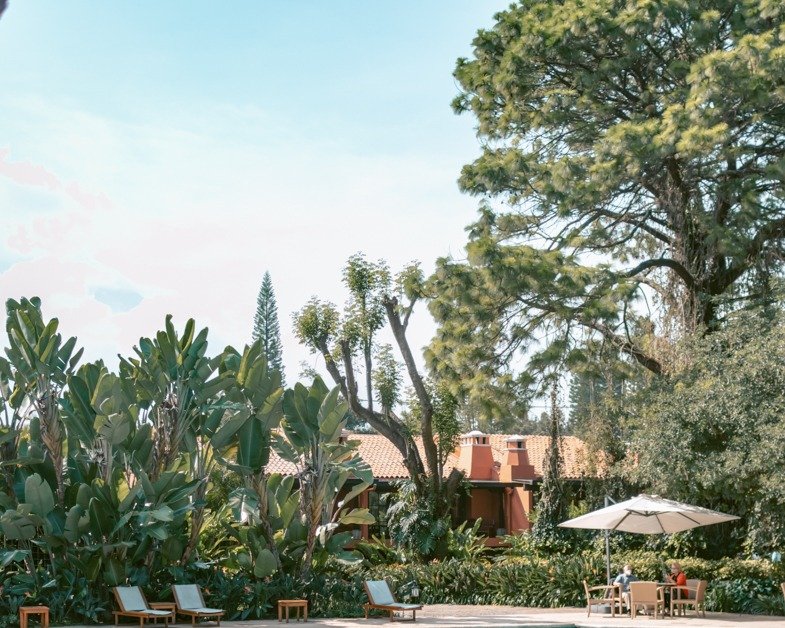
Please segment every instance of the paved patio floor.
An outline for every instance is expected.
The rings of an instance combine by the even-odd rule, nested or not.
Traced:
[[[473,627],[521,627],[564,628],[568,627],[621,628],[728,628],[734,626],[751,626],[762,628],[785,627],[785,617],[775,617],[731,614],[725,613],[706,613],[706,618],[699,618],[693,613],[685,617],[659,619],[655,621],[651,616],[640,616],[633,621],[628,616],[614,618],[594,614],[588,619],[584,609],[537,609],[517,607],[485,606],[429,605],[417,615],[417,628],[444,627],[466,628]],[[312,627],[349,628],[384,626],[390,623],[385,617],[375,616],[370,619],[309,619],[307,625]],[[223,628],[271,628],[284,626],[276,620],[255,620],[251,621],[227,621],[220,623]],[[175,626],[190,626],[190,622],[181,619]],[[129,620],[120,625],[134,626]],[[69,628],[92,628],[87,626],[72,626]],[[216,624],[206,622],[200,625],[211,626]],[[296,622],[292,619],[290,625],[294,628]]]

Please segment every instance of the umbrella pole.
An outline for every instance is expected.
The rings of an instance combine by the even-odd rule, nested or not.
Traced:
[[[610,543],[609,539],[610,535],[610,532],[607,528],[605,531],[605,543],[606,565],[606,581],[609,585],[611,582],[611,568],[610,547]],[[607,494],[604,499],[605,508],[611,505],[611,503],[615,503]]]

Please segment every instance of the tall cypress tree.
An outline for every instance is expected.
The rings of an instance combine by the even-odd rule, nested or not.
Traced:
[[[278,370],[281,374],[283,385],[285,381],[282,360],[282,350],[276,300],[269,272],[265,272],[257,300],[257,307],[254,319],[252,336],[254,341],[261,339],[266,357],[271,367]]]
[[[557,386],[554,382],[551,392],[550,400],[551,404],[550,421],[550,443],[545,458],[542,482],[536,511],[537,515],[532,531],[535,540],[545,547],[555,548],[563,536],[562,530],[556,526],[567,517],[567,503],[564,484],[561,476],[563,463],[560,447],[560,432],[562,417],[558,402]]]

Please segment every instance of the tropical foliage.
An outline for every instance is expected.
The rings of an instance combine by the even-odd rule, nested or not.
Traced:
[[[709,579],[708,610],[774,613],[784,610],[776,584],[785,578],[782,563],[773,562],[785,542],[785,362],[782,274],[785,245],[785,4],[770,0],[530,0],[513,4],[474,39],[474,57],[457,62],[455,112],[475,115],[483,152],[460,175],[461,188],[482,198],[478,220],[469,229],[466,259],[441,258],[429,279],[415,262],[393,276],[386,262],[353,255],[341,274],[348,298],[343,309],[313,297],[294,317],[297,338],[322,360],[335,388],[310,371],[310,385],[284,386],[276,303],[268,272],[259,293],[252,345],[210,354],[207,331],[190,320],[179,331],[169,316],[155,335],[142,338],[116,369],[83,359],[75,338],[61,334],[58,319],[45,319],[38,298],[7,301],[5,354],[0,362],[0,624],[12,624],[22,602],[46,602],[55,621],[100,622],[110,611],[109,587],[125,583],[143,586],[157,598],[178,580],[202,584],[209,602],[242,619],[264,616],[278,597],[307,596],[315,613],[351,615],[360,612],[362,579],[387,577],[403,600],[419,585],[423,602],[562,606],[582,603],[582,579],[603,579],[603,556],[596,533],[559,531],[558,521],[601,504],[601,497],[645,490],[739,514],[742,522],[663,536],[610,535],[615,559],[633,564],[640,578],[658,579],[665,560],[678,557],[690,576]],[[462,428],[548,431],[551,441],[531,534],[508,538],[505,550],[490,555],[476,523],[453,528],[453,507],[464,478],[447,463]],[[400,454],[410,476],[386,499],[386,538],[353,545],[349,527],[375,523],[358,499],[374,479],[345,428],[348,422],[387,437]],[[572,503],[560,477],[559,438],[565,427],[585,437],[597,462],[594,479],[582,483]],[[426,301],[439,327],[421,365],[407,335],[415,307]],[[569,424],[561,414],[555,390],[565,372],[571,375]],[[537,424],[527,412],[550,385],[551,413]],[[727,558],[772,553],[772,561]]]
[[[622,419],[631,446],[630,457],[618,465],[617,472],[640,485],[673,498],[696,502],[744,517],[744,524],[716,526],[696,532],[691,550],[714,556],[729,555],[739,552],[765,554],[781,549],[785,540],[785,491],[782,480],[785,474],[781,452],[785,443],[785,361],[785,323],[780,305],[769,310],[741,312],[729,318],[723,329],[702,339],[693,339],[683,347],[683,353],[690,358],[689,364],[669,377],[626,398]]]
[[[354,444],[341,438],[348,405],[320,381],[283,391],[279,371],[269,368],[260,341],[238,352],[230,347],[216,357],[208,357],[207,328],[197,332],[193,319],[178,334],[169,316],[155,338],[142,338],[131,357],[121,358],[117,375],[100,362],[80,364],[75,337],[63,341],[57,319],[44,320],[39,299],[7,302],[8,349],[0,362],[2,485],[0,493],[0,529],[4,548],[0,554],[3,589],[17,605],[26,597],[47,598],[55,620],[67,617],[96,622],[111,606],[107,603],[109,587],[126,583],[149,586],[164,575],[211,564],[246,574],[251,590],[270,575],[308,582],[313,564],[323,564],[330,555],[349,563],[360,557],[346,552],[347,533],[334,534],[340,525],[374,522],[367,510],[352,508],[349,502],[370,484],[369,468],[357,457]],[[233,492],[224,508],[207,511],[207,494],[218,465],[241,478],[243,486]],[[267,470],[272,446],[298,471],[285,477]],[[263,613],[267,606],[249,604],[243,612]]]
[[[430,522],[441,522],[449,516],[463,474],[456,470],[446,471],[445,462],[458,432],[457,404],[449,391],[435,384],[422,374],[407,336],[407,329],[416,304],[425,297],[424,275],[417,264],[408,265],[392,280],[387,264],[382,261],[371,263],[360,254],[349,259],[344,270],[344,282],[350,294],[343,317],[333,304],[313,299],[294,315],[295,334],[304,345],[323,358],[326,369],[339,387],[353,414],[389,440],[400,453],[409,474],[410,484],[418,499],[428,504]],[[374,336],[386,325],[390,328],[411,388],[408,421],[396,414],[393,407],[400,398],[401,370],[389,346],[374,347]],[[358,374],[354,362],[357,352],[363,357],[366,390],[366,399],[359,397]],[[431,531],[438,531],[443,537],[434,547],[437,554],[444,550],[446,529],[440,524]],[[382,408],[374,407],[373,400],[376,395]],[[421,447],[415,441],[415,433],[421,436]],[[377,359],[377,368],[373,364],[374,354]]]

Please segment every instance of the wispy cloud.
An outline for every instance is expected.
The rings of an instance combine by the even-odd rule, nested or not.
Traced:
[[[41,165],[26,161],[12,161],[10,148],[0,149],[0,175],[4,176],[19,185],[43,188],[53,192],[60,192],[68,196],[85,209],[92,210],[111,207],[112,203],[106,194],[89,192],[85,190],[75,181],[64,182],[54,173]]]

